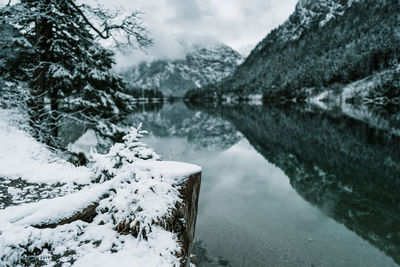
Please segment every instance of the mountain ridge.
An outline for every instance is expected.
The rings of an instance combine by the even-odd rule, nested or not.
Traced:
[[[184,57],[180,59],[161,59],[144,62],[121,73],[130,86],[135,89],[140,89],[161,91],[165,95],[180,97],[188,90],[201,87],[213,83],[218,82],[232,74],[236,69],[238,65],[242,63],[243,57],[237,52],[225,44],[217,40],[208,38],[198,37],[186,37],[182,38],[178,36],[180,45],[184,53]]]
[[[300,0],[296,6],[294,13],[280,26],[269,33],[256,47],[232,75],[220,83],[208,86],[200,90],[194,90],[186,94],[188,98],[212,97],[217,90],[219,97],[229,94],[240,96],[244,96],[252,94],[263,94],[265,98],[306,98],[310,95],[315,95],[326,89],[340,90],[341,86],[357,81],[381,71],[393,68],[400,62],[400,2],[389,0],[381,0],[377,1],[367,0]],[[381,91],[382,84],[377,84],[374,93],[378,90],[376,97],[400,95],[400,91],[397,85]],[[393,71],[393,77],[389,78],[389,82],[395,84],[397,72]]]

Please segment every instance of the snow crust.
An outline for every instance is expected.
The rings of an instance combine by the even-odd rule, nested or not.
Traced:
[[[202,171],[202,168],[196,165],[178,162],[168,161],[138,161],[133,164],[134,168],[141,171],[146,170],[151,170],[153,174],[163,175],[173,179],[178,182],[182,181],[181,179],[200,172]]]

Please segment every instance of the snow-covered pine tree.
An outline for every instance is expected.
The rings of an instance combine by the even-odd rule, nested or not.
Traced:
[[[137,161],[144,160],[161,160],[161,156],[157,154],[154,150],[140,141],[144,134],[148,134],[148,132],[142,129],[142,123],[137,128],[131,127],[130,132],[123,137],[123,143],[117,143],[112,146],[107,154],[99,154],[95,151],[91,152],[94,164],[92,167],[93,175],[93,182],[100,183],[114,178],[118,173],[120,174],[126,172],[132,168],[131,164]]]
[[[83,117],[89,119],[94,120],[118,114],[120,110],[126,110],[129,98],[121,92],[126,85],[122,79],[111,72],[114,53],[100,45],[99,39],[111,39],[120,45],[115,35],[125,37],[125,44],[136,45],[144,48],[152,43],[146,30],[141,24],[139,13],[134,12],[120,20],[121,11],[109,11],[98,7],[94,8],[84,4],[78,5],[76,0],[22,0],[14,4],[10,1],[8,5],[1,7],[0,14],[0,26],[9,28],[24,40],[32,51],[33,56],[20,72],[25,72],[29,75],[24,77],[14,75],[13,79],[21,79],[28,83],[30,91],[27,103],[29,109],[31,125],[36,131],[35,137],[55,146],[54,137],[58,136],[58,123],[65,116]]]

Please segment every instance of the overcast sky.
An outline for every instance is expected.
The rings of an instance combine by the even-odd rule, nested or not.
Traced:
[[[294,10],[297,0],[187,0],[98,0],[107,7],[120,6],[129,9],[141,9],[145,12],[144,19],[155,41],[154,47],[149,50],[149,54],[156,58],[163,57],[174,56],[175,45],[168,40],[168,36],[184,33],[213,37],[227,44],[236,50],[240,52],[246,51],[253,47],[274,28],[284,22]],[[136,60],[141,57],[136,52]]]

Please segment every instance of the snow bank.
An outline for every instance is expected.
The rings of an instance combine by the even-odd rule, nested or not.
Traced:
[[[185,163],[168,161],[159,161],[155,162],[149,161],[138,161],[133,164],[134,168],[139,171],[151,170],[153,174],[159,175],[163,175],[172,179],[179,183],[182,182],[182,179],[194,174],[202,172],[202,168],[196,165],[189,164]]]
[[[54,199],[46,199],[36,202],[24,204],[23,206],[12,206],[0,211],[0,217],[1,215],[0,223],[6,221],[11,222],[15,226],[51,224],[56,223],[64,219],[72,217],[76,213],[93,203],[99,200],[101,196],[110,190],[114,183],[110,182],[93,186],[89,188],[85,188],[78,192]]]
[[[90,182],[90,170],[85,167],[76,167],[65,160],[60,159],[59,156],[52,152],[44,145],[38,142],[26,132],[12,125],[11,121],[19,120],[21,115],[13,111],[0,109],[0,139],[1,143],[0,150],[0,177],[12,179],[16,179],[21,178],[26,181],[34,183],[44,183],[48,184],[65,183],[71,183],[86,184]]]
[[[120,266],[180,266],[180,258],[176,256],[181,253],[177,235],[164,229],[162,221],[172,216],[177,202],[181,201],[178,186],[182,181],[182,175],[190,175],[202,170],[198,167],[193,165],[169,162],[139,160],[131,169],[120,172],[112,179],[100,184],[95,184],[76,193],[51,200],[45,200],[20,206],[6,208],[0,212],[0,260],[6,266],[13,266],[26,262],[40,259],[44,265],[51,265],[55,257],[66,266],[95,266],[109,266],[114,263]],[[50,225],[71,217],[93,203],[97,203],[96,215],[92,222],[84,222],[79,220],[52,228],[40,229],[34,226]]]
[[[11,150],[1,149],[1,175],[7,174],[11,177],[22,177],[30,181],[51,183],[72,181],[86,183],[83,189],[64,196],[6,208],[0,211],[0,266],[54,266],[55,262],[63,266],[180,266],[184,255],[180,233],[174,229],[185,227],[186,222],[182,216],[182,204],[183,198],[180,191],[187,177],[200,173],[202,168],[189,164],[160,161],[160,157],[150,148],[139,141],[144,131],[133,128],[129,134],[124,137],[124,142],[115,144],[105,156],[92,151],[94,161],[92,170],[85,168],[66,168],[67,163],[59,159],[27,134],[13,127],[6,128],[5,115],[12,114],[7,111],[1,111],[0,128],[0,136],[8,139],[7,145]],[[16,163],[21,160],[28,165],[15,171]]]

